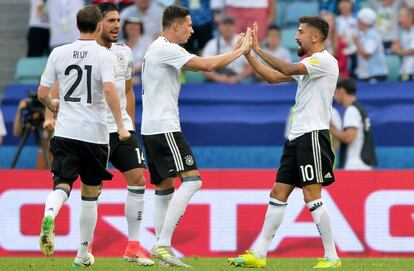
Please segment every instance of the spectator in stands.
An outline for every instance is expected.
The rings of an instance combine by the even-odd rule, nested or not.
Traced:
[[[249,0],[225,0],[226,8],[226,14],[231,17],[235,18],[236,26],[236,32],[238,33],[243,32],[255,22],[262,26],[259,30],[259,41],[263,41],[266,35],[266,31],[267,27],[275,22],[275,0],[257,0],[253,1]]]
[[[39,11],[45,8],[45,4],[48,11],[49,16],[50,34],[50,39],[49,46],[51,50],[55,47],[70,43],[74,41],[79,38],[79,32],[76,25],[76,13],[85,5],[83,0],[39,0],[38,9]]]
[[[281,31],[280,27],[274,24],[268,27],[265,41],[264,50],[273,55],[283,60],[288,62],[292,62],[291,59],[291,55],[289,50],[281,45]]]
[[[340,67],[340,76],[344,77],[348,77],[348,73],[353,77],[355,77],[355,71],[357,64],[357,60],[356,47],[353,38],[358,32],[357,20],[353,13],[353,9],[354,9],[352,0],[340,0],[338,4],[338,8],[339,14],[336,19],[336,34],[338,38],[338,43],[343,43],[343,53],[346,57],[346,61],[347,63],[346,67]],[[338,44],[338,52],[341,51],[340,46],[342,45]]]
[[[3,115],[0,107],[0,145],[4,144],[3,143],[3,139],[5,135],[6,136],[7,135],[7,131],[6,129],[4,120]]]
[[[324,44],[326,50],[331,54],[335,56],[336,54],[336,26],[335,22],[336,18],[334,13],[327,11],[322,11],[320,16],[326,20],[329,26],[329,29],[328,36],[325,41]]]
[[[218,28],[219,28],[220,36],[209,41],[204,48],[202,55],[204,57],[209,57],[233,51],[233,49],[237,42],[238,36],[236,33],[235,18],[228,16],[223,16],[220,21]],[[238,58],[224,68],[209,72],[203,72],[204,75],[208,80],[213,82],[233,84],[242,81],[249,81],[253,72],[247,62],[244,58]]]
[[[199,54],[199,51],[202,50],[208,41],[213,38],[213,27],[214,23],[213,18],[213,13],[210,7],[210,0],[200,0],[196,1],[186,0],[175,0],[176,4],[182,6],[189,8],[191,11],[192,25],[194,33],[189,40],[184,46],[188,52],[195,54]]]
[[[31,0],[30,13],[29,24],[28,37],[27,35],[28,46],[27,57],[37,57],[47,55],[49,54],[49,42],[50,38],[48,13],[46,7],[39,10],[37,8],[40,0]]]
[[[135,74],[133,78],[133,84],[141,84],[140,78],[143,60],[145,52],[147,48],[151,43],[152,39],[147,36],[143,35],[144,31],[143,25],[140,19],[136,18],[130,18],[125,19],[122,32],[124,33],[124,39],[125,37],[124,43],[131,48],[133,60],[135,67]]]
[[[33,130],[37,127],[41,127],[42,133],[38,135],[41,138],[36,138],[38,145],[38,153],[36,163],[36,167],[39,169],[48,169],[49,161],[45,161],[45,156],[43,151],[42,144],[44,145],[46,150],[49,150],[49,142],[50,134],[44,131],[42,126],[44,119],[44,107],[39,107],[40,103],[36,98],[35,102],[34,99],[38,96],[33,96],[30,98],[25,98],[20,101],[17,109],[13,125],[13,135],[17,137],[23,136],[27,128]],[[50,158],[50,152],[46,156]]]
[[[267,52],[274,56],[275,56],[287,62],[292,62],[292,60],[291,55],[289,50],[281,45],[281,38],[280,27],[274,24],[268,27],[267,33],[263,49]],[[255,81],[263,81],[263,78],[256,73],[254,73]],[[262,59],[261,62],[266,64]]]
[[[339,14],[339,7],[341,0],[319,0],[319,7],[320,11],[328,11],[335,14]],[[355,8],[354,7],[354,12],[357,11],[359,11],[360,7],[360,0],[351,0],[352,3]]]
[[[331,124],[330,131],[337,140],[341,142],[340,151],[340,167],[349,170],[368,170],[377,165],[377,160],[373,141],[371,125],[367,112],[362,104],[356,99],[356,87],[354,79],[340,79],[338,82],[335,94],[335,99],[337,103],[345,107],[345,111],[343,119],[343,129],[341,130]]]
[[[133,4],[134,4],[134,0],[92,0],[91,3],[93,4],[97,4],[101,3],[108,2],[115,4],[117,4],[117,5],[120,11],[127,7]]]
[[[402,7],[399,12],[399,24],[401,29],[400,33],[400,37],[393,42],[392,48],[392,52],[401,56],[402,64],[400,70],[400,75],[399,79],[402,81],[414,80],[414,10],[406,7]]]
[[[158,37],[162,29],[162,18],[163,8],[157,1],[153,0],[135,0],[135,5],[132,5],[124,9],[120,14],[121,18],[121,24],[122,26],[126,18],[134,17],[140,19],[145,29],[145,35],[149,37],[152,41],[153,40]]]
[[[385,81],[388,74],[388,69],[386,64],[383,44],[380,36],[375,27],[376,14],[371,8],[364,8],[359,11],[357,16],[359,32],[358,36],[354,36],[354,40],[357,50],[357,67],[356,71],[358,79],[374,83],[378,81]]]
[[[377,14],[376,27],[381,37],[384,47],[386,54],[391,53],[391,47],[393,40],[397,39],[398,31],[398,11],[402,4],[403,0],[371,0],[371,7],[375,10]]]

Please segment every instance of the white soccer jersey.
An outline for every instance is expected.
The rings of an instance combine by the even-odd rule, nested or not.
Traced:
[[[119,96],[122,116],[123,121],[126,129],[130,130],[134,130],[133,121],[127,112],[126,109],[127,104],[125,92],[125,82],[131,79],[134,73],[134,65],[132,57],[131,49],[127,46],[123,44],[117,43],[113,43],[110,49],[110,51],[114,52],[116,56],[116,64],[115,68],[116,72],[116,84]],[[108,127],[109,133],[117,132],[117,126],[111,110],[107,106],[108,118]]]
[[[339,73],[338,65],[337,61],[328,51],[324,50],[321,52],[315,53],[311,56],[305,58],[300,62],[306,66],[308,73],[307,75],[298,75],[292,76],[298,83],[294,109],[294,118],[291,130],[289,136],[290,141],[306,133],[317,130],[329,129],[331,117],[332,103]]]
[[[144,61],[142,69],[142,96],[143,108],[141,132],[144,135],[160,134],[163,133],[181,131],[179,118],[178,101],[179,93],[181,89],[179,78],[180,70],[186,62],[195,56],[191,54],[177,44],[169,42],[165,37],[159,36],[148,48],[144,57]]]
[[[78,40],[73,43],[55,48],[50,55],[47,64],[46,68],[41,78],[41,85],[47,87],[52,87],[55,81],[58,80],[59,86],[60,107],[57,117],[55,131],[55,136],[79,140],[81,141],[99,144],[109,144],[109,135],[107,125],[107,113],[106,104],[103,91],[103,83],[106,82],[116,83],[115,78],[115,55],[107,49],[99,45],[93,40]]]

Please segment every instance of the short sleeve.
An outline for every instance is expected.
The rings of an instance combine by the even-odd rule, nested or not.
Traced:
[[[304,64],[307,70],[310,79],[315,78],[329,74],[331,74],[330,67],[329,63],[328,62],[325,57],[319,53],[303,59],[299,62],[303,64]],[[297,80],[299,79],[294,78]]]
[[[101,61],[100,65],[101,73],[101,79],[103,83],[109,82],[112,83],[116,83],[115,67],[116,63],[116,58],[115,54],[109,51],[106,50],[105,49],[101,55]]]
[[[56,67],[55,66],[55,61],[54,61],[56,53],[56,49],[54,50],[53,50],[48,59],[46,67],[41,77],[40,84],[41,85],[47,87],[52,87],[54,83],[57,79]]]
[[[362,123],[362,119],[360,114],[356,107],[351,105],[345,110],[344,117],[343,125],[344,129],[349,128],[358,128],[360,127]]]
[[[162,54],[160,56],[161,62],[168,65],[172,66],[176,69],[179,70],[195,55],[188,53],[185,49],[178,45],[174,44],[169,44],[162,49],[164,50],[161,50]]]

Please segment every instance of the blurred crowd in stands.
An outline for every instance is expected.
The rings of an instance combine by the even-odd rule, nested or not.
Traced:
[[[177,4],[190,8],[195,33],[184,47],[191,53],[206,56],[227,52],[233,48],[238,33],[243,31],[255,21],[259,24],[260,38],[268,51],[286,61],[298,61],[295,50],[297,46],[294,38],[297,22],[294,16],[321,14],[330,24],[330,32],[326,44],[326,49],[335,55],[339,62],[341,76],[372,82],[387,80],[390,70],[399,69],[398,79],[402,81],[412,80],[414,73],[414,0],[304,0],[298,1],[276,0],[121,0],[93,0],[89,1],[77,0],[31,0],[31,11],[28,36],[28,57],[45,56],[55,47],[74,41],[78,36],[75,20],[75,14],[84,4],[104,2],[115,2],[121,11],[121,30],[120,41],[128,45],[133,51],[136,69],[135,84],[141,83],[139,77],[143,58],[147,47],[162,31],[161,18],[163,8],[170,4]],[[207,81],[226,83],[247,83],[260,81],[244,59],[240,58],[225,69],[203,74]],[[400,65],[393,67],[387,59],[388,56],[398,57]],[[312,7],[316,7],[314,14]]]

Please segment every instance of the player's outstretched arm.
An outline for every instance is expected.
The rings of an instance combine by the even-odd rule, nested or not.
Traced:
[[[122,118],[119,97],[116,86],[114,83],[110,82],[104,82],[103,84],[103,88],[106,101],[113,115],[118,128],[119,139],[122,141],[126,140],[131,136],[129,132],[125,127]]]
[[[211,72],[212,71],[226,66],[245,53],[250,52],[251,42],[251,37],[252,33],[250,28],[248,28],[242,42],[241,46],[230,52],[223,54],[215,56],[209,57],[200,57],[196,56],[191,59],[182,67],[187,70]]]
[[[258,30],[258,26],[257,22],[254,22],[252,32],[252,48],[260,58],[261,58],[271,67],[286,76],[297,75],[304,75],[308,74],[307,70],[304,64],[300,63],[290,63],[280,59],[266,52],[261,48],[257,38]]]
[[[257,60],[255,57],[250,54],[244,56],[246,57],[246,58],[249,63],[254,70],[263,78],[269,83],[273,84],[276,83],[292,81],[293,79],[291,76],[287,76],[278,71],[273,69]]]

